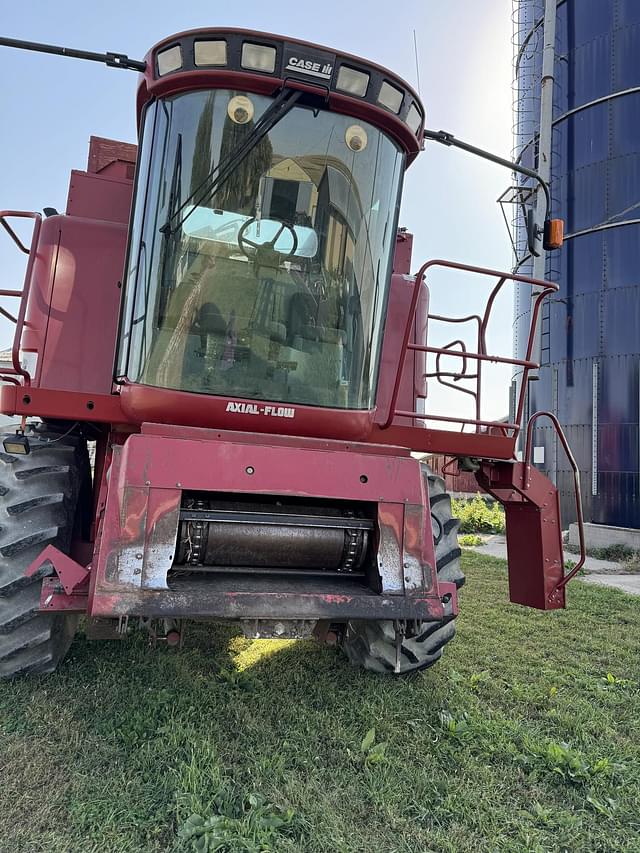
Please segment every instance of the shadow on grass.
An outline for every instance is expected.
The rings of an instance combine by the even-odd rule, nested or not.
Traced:
[[[283,726],[299,724],[299,714],[324,716],[341,712],[346,708],[382,712],[385,704],[419,694],[425,710],[440,701],[436,687],[446,676],[437,668],[419,676],[398,679],[383,677],[354,668],[338,649],[323,646],[314,641],[249,641],[233,626],[199,623],[188,626],[183,650],[179,651],[162,647],[150,648],[143,636],[131,636],[113,645],[77,638],[60,672],[52,678],[21,686],[37,704],[40,684],[49,700],[64,695],[75,697],[73,715],[79,724],[94,732],[120,719],[129,719],[144,709],[149,723],[163,723],[163,714],[150,714],[154,707],[174,714],[182,710],[215,711],[218,719],[235,714],[240,706],[249,704],[254,712],[277,723],[281,735],[288,735]]]

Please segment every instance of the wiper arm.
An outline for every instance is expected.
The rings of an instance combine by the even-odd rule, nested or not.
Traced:
[[[160,230],[166,236],[173,234],[180,228],[198,206],[215,195],[222,185],[238,167],[248,155],[273,128],[280,121],[288,114],[302,95],[302,91],[284,88],[269,107],[256,122],[253,129],[239,146],[225,159],[218,163],[173,214],[172,213]],[[182,215],[189,205],[192,205],[190,210]]]

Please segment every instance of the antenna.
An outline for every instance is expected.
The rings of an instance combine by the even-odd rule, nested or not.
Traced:
[[[71,57],[104,63],[108,66],[129,70],[144,71],[146,67],[146,62],[131,59],[123,53],[107,52],[103,54],[41,43],[8,38],[0,35],[0,47],[9,47]]]
[[[416,71],[417,83],[417,87],[420,98],[422,97],[421,92],[420,73],[419,68],[419,64],[418,51],[416,30],[414,27],[413,32],[414,50]]]

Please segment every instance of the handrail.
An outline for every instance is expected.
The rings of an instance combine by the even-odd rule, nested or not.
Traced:
[[[438,382],[444,386],[474,397],[475,413],[476,420],[481,418],[481,389],[482,367],[481,362],[477,363],[475,374],[467,374],[466,359],[463,363],[462,371],[457,374],[449,374],[440,370],[440,359],[442,354],[437,354],[436,359],[435,370],[433,374],[427,373],[423,374],[423,378],[436,378]],[[427,313],[427,320],[434,320],[439,322],[456,324],[474,321],[478,324],[477,342],[481,341],[482,329],[482,320],[479,315],[470,315],[463,317],[449,317]],[[445,376],[452,377],[455,383],[463,379],[470,380],[476,379],[476,390],[474,391],[442,381]],[[458,339],[446,345],[445,349],[449,348],[456,342],[460,343],[462,349],[466,351],[466,346],[462,340]]]
[[[445,348],[432,347],[424,345],[409,343],[407,349],[423,352],[437,354],[441,354],[449,356],[473,359],[479,361],[495,363],[506,363],[529,368],[539,367],[539,363],[526,359],[520,359],[498,356],[486,355],[479,353],[474,353],[467,351],[453,350]]]
[[[18,320],[15,316],[1,306],[0,307],[0,314],[13,323],[17,324]]]
[[[409,418],[421,418],[427,420],[431,420],[445,422],[450,422],[463,423],[463,425],[471,425],[500,428],[502,430],[516,430],[518,427],[518,423],[500,422],[476,419],[461,419],[443,415],[432,415],[424,413],[419,413],[402,410],[397,410],[395,416]]]
[[[9,210],[0,212],[0,224],[7,232],[19,249],[19,250],[28,255],[30,250],[23,244],[18,236],[8,223],[5,221],[5,217],[16,217],[20,218],[25,216],[25,212],[21,211],[14,211]],[[36,214],[31,214],[31,216],[38,215]]]
[[[467,372],[467,366],[466,359],[463,358],[462,370],[457,373],[453,373],[441,370],[441,361],[442,353],[438,353],[436,357],[435,373],[423,373],[422,379],[434,378],[443,386],[468,395],[474,399],[476,414],[476,418],[480,418],[480,401],[479,394],[477,389],[479,377],[479,373],[472,374]],[[453,384],[463,379],[476,379],[476,391]],[[456,344],[460,344],[460,352],[466,353],[466,347],[463,339],[455,339],[443,348],[447,350],[453,348]],[[445,381],[445,377],[452,378],[454,382],[449,382]]]
[[[0,313],[12,320],[16,325],[12,347],[12,369],[4,369],[5,374],[22,376],[25,385],[31,385],[31,377],[28,371],[20,364],[20,345],[25,322],[25,316],[32,276],[32,271],[36,256],[36,247],[38,243],[42,220],[41,214],[31,211],[4,210],[0,212],[0,223],[20,250],[28,255],[28,260],[25,275],[24,285],[22,291],[8,290],[0,290],[0,296],[15,297],[21,299],[18,315],[14,317],[2,308]],[[26,218],[34,220],[30,249],[26,248],[16,233],[6,221],[7,218]]]
[[[387,416],[380,429],[388,429],[396,416],[447,421],[478,426],[493,425],[504,427],[514,427],[493,421],[483,422],[478,416],[475,420],[445,416],[436,416],[423,412],[403,413],[396,409],[402,376],[408,350],[463,358],[464,365],[467,358],[474,359],[480,368],[483,361],[509,364],[523,367],[523,377],[514,421],[516,435],[519,430],[523,412],[526,386],[529,371],[540,365],[532,359],[534,336],[542,300],[549,294],[557,291],[560,286],[554,283],[521,275],[439,259],[434,259],[424,263],[416,275],[396,373]],[[410,343],[410,339],[422,285],[428,270],[436,266],[497,278],[498,282],[491,291],[479,326],[478,353],[465,352]],[[485,337],[489,319],[496,297],[506,281],[518,282],[540,290],[533,297],[528,344],[524,359],[487,355]],[[477,314],[465,318],[447,318],[440,315],[427,315],[432,319],[448,322],[463,322],[477,318]],[[479,397],[480,376],[477,380],[477,392]]]
[[[580,559],[574,568],[558,582],[551,594],[551,596],[563,589],[572,578],[580,571],[586,560],[586,549],[584,535],[584,526],[579,469],[558,419],[551,411],[538,411],[532,415],[528,422],[527,428],[523,472],[523,492],[530,487],[531,457],[533,434],[533,425],[538,418],[544,416],[550,419],[557,433],[574,474],[574,489],[576,501],[576,514],[578,527],[580,550]]]

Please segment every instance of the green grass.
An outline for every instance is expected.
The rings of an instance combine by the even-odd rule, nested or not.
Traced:
[[[638,687],[640,600],[612,590],[576,583],[569,586],[569,610],[544,614],[508,604],[503,562],[466,552],[467,584],[462,592],[458,636],[436,668],[412,680],[386,680],[352,669],[334,650],[309,643],[245,641],[227,627],[193,627],[182,652],[149,649],[141,636],[117,643],[90,643],[80,636],[58,675],[0,685],[0,850],[4,853],[92,853],[197,850],[198,837],[224,839],[210,850],[393,853],[488,851],[640,851],[640,697]]]

